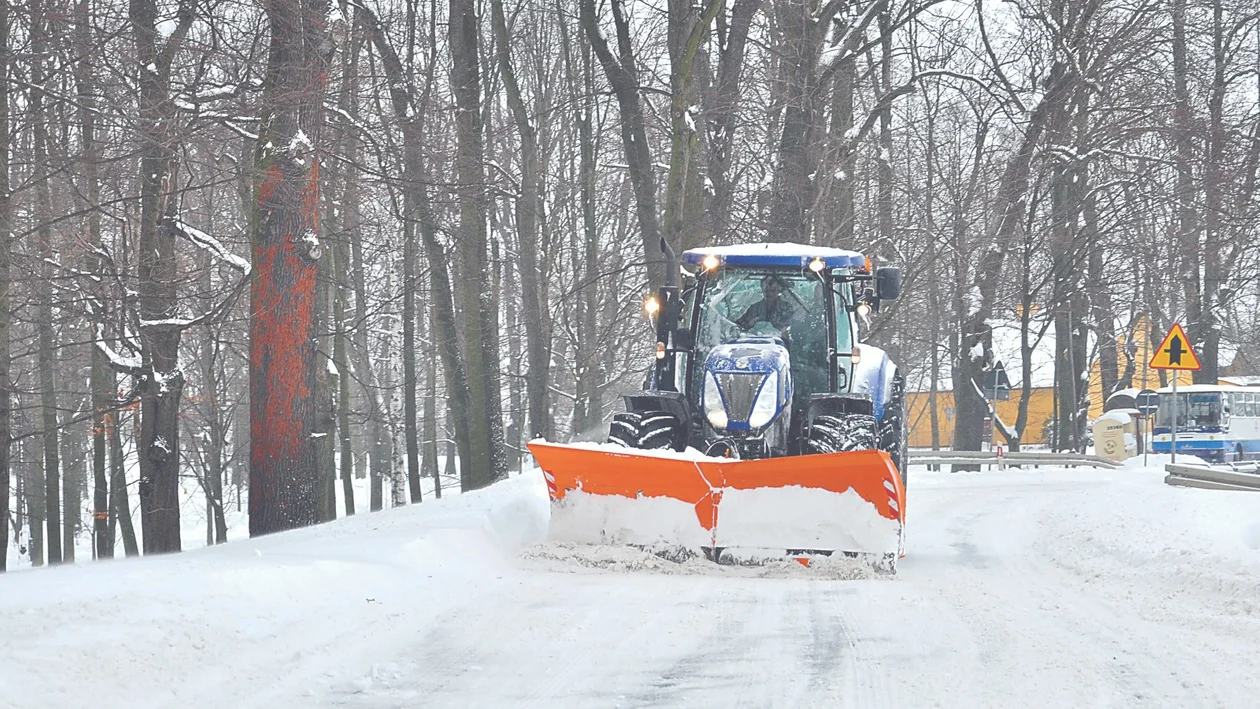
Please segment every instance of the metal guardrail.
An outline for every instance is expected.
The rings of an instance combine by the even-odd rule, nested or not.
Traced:
[[[1095,467],[1113,469],[1119,467],[1119,463],[1099,456],[1066,452],[1032,451],[1008,452],[1000,456],[994,451],[910,450],[908,456],[911,464],[920,465],[977,465],[995,467],[1002,469],[1013,467]]]
[[[1223,465],[1198,465],[1168,464],[1164,467],[1166,472],[1165,483],[1170,485],[1218,490],[1245,490],[1260,491],[1260,465],[1254,462]]]

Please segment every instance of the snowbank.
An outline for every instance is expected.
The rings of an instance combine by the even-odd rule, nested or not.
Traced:
[[[542,540],[547,527],[547,495],[541,476],[534,470],[484,490],[380,513],[362,514],[320,526],[171,555],[10,573],[0,576],[0,656],[22,661],[0,663],[0,706],[234,706],[254,698],[247,693],[282,680],[272,675],[277,659],[316,655],[308,661],[313,670],[334,666],[340,653],[371,645],[382,629],[401,623],[425,624],[459,601],[496,590],[513,572],[516,549]]]

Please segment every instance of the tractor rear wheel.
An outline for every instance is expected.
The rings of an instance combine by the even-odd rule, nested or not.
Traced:
[[[872,415],[862,414],[847,414],[843,415],[821,415],[814,418],[810,423],[806,447],[807,452],[819,454],[872,449],[876,448],[876,421]]]
[[[647,450],[659,450],[673,448],[679,427],[678,419],[671,414],[660,411],[648,411],[644,412],[627,412],[615,415],[610,427],[608,442],[619,444],[628,448]]]
[[[608,438],[608,443],[616,443],[628,448],[637,448],[639,425],[642,414],[637,412],[625,412],[616,414],[611,423]]]
[[[889,398],[885,405],[882,419],[879,424],[879,449],[888,453],[897,467],[904,486],[907,478],[907,429],[906,425],[904,381],[900,374],[894,376]]]

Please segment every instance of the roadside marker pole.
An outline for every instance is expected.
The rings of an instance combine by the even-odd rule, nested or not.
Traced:
[[[1142,432],[1144,437],[1143,444],[1143,452],[1144,458],[1143,467],[1148,467],[1148,462],[1149,450],[1153,442],[1153,424],[1152,417],[1148,416],[1142,416]]]
[[[1177,444],[1177,430],[1179,425],[1177,388],[1178,372],[1174,371],[1172,379],[1172,409],[1171,438],[1171,459],[1173,464],[1176,464]]]

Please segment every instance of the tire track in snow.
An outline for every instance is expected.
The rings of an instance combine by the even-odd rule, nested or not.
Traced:
[[[830,706],[890,707],[894,705],[886,673],[881,663],[873,661],[868,649],[870,638],[864,637],[855,631],[851,614],[860,602],[850,590],[845,603],[833,602],[829,605],[835,609],[835,619],[847,651],[844,656],[845,679],[843,702],[835,701]],[[829,586],[829,596],[842,592],[839,585],[833,581]]]

